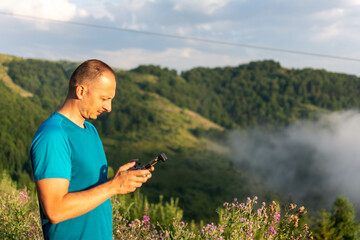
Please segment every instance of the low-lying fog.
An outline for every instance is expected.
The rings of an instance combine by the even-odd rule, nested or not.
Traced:
[[[247,172],[259,178],[271,189],[282,192],[289,196],[296,202],[297,200],[306,203],[312,203],[315,208],[319,209],[331,206],[337,196],[342,195],[349,198],[350,202],[357,206],[357,211],[360,203],[360,113],[356,111],[348,111],[321,116],[318,121],[299,121],[285,128],[276,131],[258,130],[253,129],[233,132],[229,135],[228,142],[231,148],[231,158]],[[316,206],[317,202],[321,206]]]

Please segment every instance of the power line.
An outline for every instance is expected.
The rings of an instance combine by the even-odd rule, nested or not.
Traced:
[[[217,40],[185,36],[166,34],[148,31],[135,30],[131,29],[94,24],[73,21],[69,21],[53,19],[34,16],[5,12],[0,12],[0,14],[13,17],[27,18],[28,19],[68,24],[81,26],[93,28],[104,29],[118,31],[135,33],[142,34],[151,35],[161,37],[177,39],[194,41],[203,42],[222,45],[242,47],[278,52],[302,55],[312,56],[342,60],[353,61],[360,62],[360,58],[354,58],[346,57],[324,54],[309,52],[276,48],[248,44],[229,42]]]

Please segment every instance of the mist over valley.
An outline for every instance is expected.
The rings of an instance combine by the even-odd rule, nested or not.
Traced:
[[[317,210],[324,208],[329,208],[338,196],[342,195],[347,198],[358,207],[360,206],[359,176],[360,164],[360,112],[356,110],[352,110],[323,114],[316,120],[299,120],[285,127],[278,128],[275,130],[249,129],[234,131],[230,133],[227,141],[230,147],[230,158],[242,169],[248,172],[254,177],[259,179],[269,188]]]

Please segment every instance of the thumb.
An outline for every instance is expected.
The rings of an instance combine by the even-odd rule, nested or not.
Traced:
[[[126,171],[135,166],[136,162],[130,162],[125,164],[119,168],[118,172],[121,171]]]

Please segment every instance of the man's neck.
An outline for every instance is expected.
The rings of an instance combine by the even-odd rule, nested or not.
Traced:
[[[56,111],[59,113],[63,115],[80,127],[83,128],[84,128],[84,122],[85,120],[81,115],[77,107],[76,108],[76,103],[72,100],[66,99],[63,105]]]

